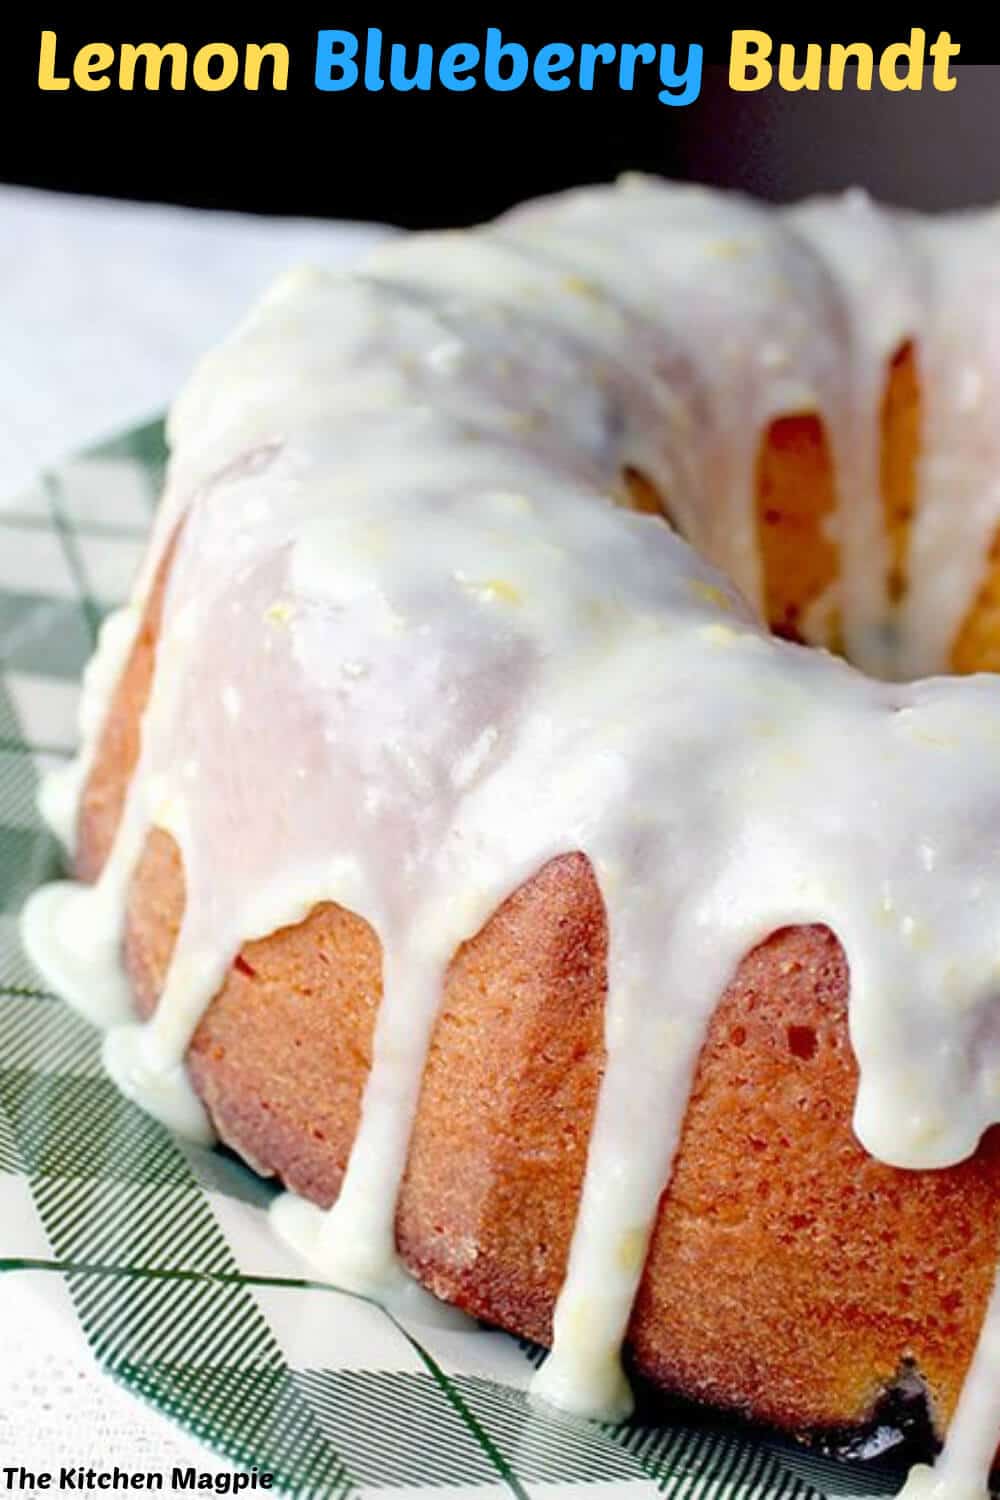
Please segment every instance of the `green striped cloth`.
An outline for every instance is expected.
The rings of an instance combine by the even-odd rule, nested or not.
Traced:
[[[606,1428],[533,1410],[524,1391],[540,1352],[500,1333],[405,1326],[373,1304],[305,1279],[302,1265],[271,1236],[265,1214],[273,1190],[229,1155],[186,1147],[120,1097],[100,1072],[98,1036],[42,987],[18,943],[17,913],[33,886],[60,873],[60,853],[35,814],[38,774],[68,756],[74,743],[77,683],[102,615],[125,596],[143,545],[165,462],[162,424],[156,422],[103,445],[44,476],[33,491],[0,504],[0,1271],[21,1279],[27,1297],[40,1278],[61,1277],[76,1313],[66,1338],[85,1339],[104,1366],[138,1397],[154,1403],[233,1463],[267,1470],[288,1495],[408,1494],[419,1489],[447,1496],[587,1496],[665,1494],[685,1500],[890,1493],[899,1481],[890,1470],[828,1462],[705,1413],[660,1424]]]

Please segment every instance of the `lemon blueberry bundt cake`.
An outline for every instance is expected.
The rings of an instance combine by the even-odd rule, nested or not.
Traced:
[[[277,1222],[335,1281],[388,1296],[406,1270],[442,1299],[551,1346],[537,1393],[576,1412],[623,1417],[631,1400],[622,1361],[661,1387],[799,1430],[862,1424],[899,1380],[920,1378],[944,1450],[935,1469],[911,1480],[953,1496],[982,1492],[1000,1433],[1000,1134],[1000,893],[992,835],[1000,823],[1000,582],[1000,219],[986,212],[933,221],[877,208],[860,194],[778,211],[714,192],[634,179],[529,205],[480,230],[404,238],[376,251],[358,274],[292,273],[200,367],[171,413],[169,483],[133,606],[108,622],[86,683],[80,760],[43,789],[43,809],[74,850],[79,881],[41,890],[25,912],[26,941],[52,982],[108,1030],[104,1059],[123,1090],[174,1128],[227,1143],[288,1187]]]

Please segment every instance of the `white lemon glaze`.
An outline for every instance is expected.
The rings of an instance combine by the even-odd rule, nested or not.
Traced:
[[[44,821],[70,854],[75,851],[77,812],[82,792],[91,771],[112,695],[131,652],[141,620],[141,602],[137,601],[106,615],[98,634],[97,647],[83,674],[78,715],[79,747],[72,760],[48,774],[42,784],[39,797],[39,810]]]
[[[529,206],[480,231],[421,236],[377,250],[358,275],[287,275],[229,341],[204,361],[172,412],[170,479],[137,604],[181,518],[140,757],[113,852],[97,887],[36,895],[24,915],[29,949],[73,1001],[118,1023],[124,1003],[118,959],[127,884],[150,827],[168,828],[181,849],[188,898],[163,997],[151,1022],[111,1030],[104,1058],[122,1088],[170,1124],[208,1139],[211,1128],[183,1072],[187,1042],[240,946],[334,901],[368,919],[382,943],[384,990],[360,1124],[339,1201],[319,1228],[286,1206],[278,1212],[330,1277],[383,1296],[399,1287],[393,1216],[443,975],[454,950],[552,856],[580,849],[590,858],[609,918],[607,1058],[552,1353],[535,1381],[538,1394],[578,1412],[621,1417],[631,1404],[619,1357],[643,1259],[619,1248],[646,1244],[670,1169],[706,1022],[743,955],[779,927],[821,921],[837,932],[850,964],[850,1032],[860,1071],[854,1128],[869,1152],[899,1167],[932,1168],[963,1160],[1000,1113],[1000,1028],[985,1025],[1000,984],[1000,887],[986,830],[1000,825],[1000,683],[990,677],[881,682],[825,654],[771,639],[761,622],[753,473],[762,432],[778,415],[817,411],[832,445],[838,488],[839,599],[853,660],[883,677],[942,672],[961,611],[975,593],[1000,513],[1000,435],[981,393],[997,391],[1000,217],[986,213],[930,224],[852,199],[777,212],[715,193],[632,179]],[[907,607],[890,621],[879,513],[877,405],[892,353],[913,341],[928,415]],[[994,1301],[936,1482],[983,1491],[998,1420],[988,1390],[1000,1320]],[[627,466],[650,476],[686,537],[611,504]]]

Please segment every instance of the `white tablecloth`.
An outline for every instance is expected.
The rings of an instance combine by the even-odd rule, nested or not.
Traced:
[[[229,328],[255,294],[291,262],[344,263],[386,231],[370,226],[261,218],[122,204],[0,187],[0,490],[9,494],[29,484],[40,467],[163,409],[198,354]],[[61,1464],[166,1471],[176,1463],[221,1468],[199,1445],[158,1414],[127,1395],[97,1368],[77,1327],[60,1277],[0,1276],[0,1451],[2,1463],[58,1471]]]
[[[294,262],[344,263],[387,231],[374,226],[211,213],[98,200],[0,187],[0,491],[8,494],[28,483],[39,467],[117,429],[150,416],[166,404],[198,354],[230,328],[249,302],[281,269]]]

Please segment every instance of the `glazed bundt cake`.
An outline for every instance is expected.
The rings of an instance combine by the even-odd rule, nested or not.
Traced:
[[[945,1449],[929,1482],[951,1495],[982,1492],[1000,1430],[1000,1308],[992,1298],[1000,1236],[1000,927],[993,833],[1000,820],[1000,582],[1000,219],[988,212],[932,221],[875,207],[862,194],[777,211],[714,192],[632,179],[523,207],[483,230],[409,237],[379,248],[358,275],[292,273],[199,369],[170,416],[170,479],[134,605],[108,623],[86,685],[81,760],[44,789],[43,808],[73,847],[80,882],[43,889],[26,911],[27,944],[55,985],[107,1024],[106,1064],[126,1092],[175,1128],[223,1140],[290,1189],[277,1218],[334,1280],[390,1295],[404,1268],[440,1298],[553,1347],[537,1378],[539,1395],[578,1412],[621,1417],[630,1405],[621,1359],[660,1387],[798,1430],[859,1425],[898,1382],[919,1378]]]

